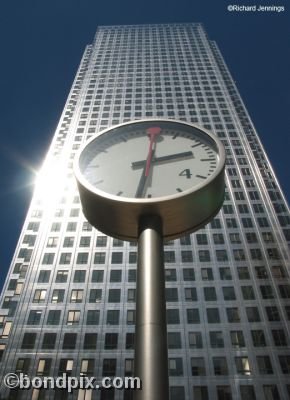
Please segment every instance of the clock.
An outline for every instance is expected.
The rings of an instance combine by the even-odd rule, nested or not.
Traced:
[[[223,145],[216,136],[200,127],[181,121],[161,119],[145,119],[118,125],[105,130],[90,139],[77,154],[75,164],[75,172],[84,214],[91,224],[106,234],[126,240],[135,240],[138,236],[138,224],[141,217],[148,215],[157,215],[161,218],[163,226],[163,235],[165,239],[172,239],[185,233],[195,231],[208,222],[220,209],[224,195],[224,178],[225,156]]]

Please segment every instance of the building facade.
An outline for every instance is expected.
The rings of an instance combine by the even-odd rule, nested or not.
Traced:
[[[115,124],[143,118],[161,117],[193,122],[216,134],[225,146],[227,157],[225,202],[222,209],[212,222],[194,234],[166,243],[165,256],[170,388],[170,400],[255,400],[290,400],[290,337],[289,332],[290,304],[289,255],[290,229],[289,209],[262,145],[216,43],[208,39],[201,24],[178,24],[115,26],[99,26],[93,43],[86,48],[37,183],[4,287],[0,305],[1,399],[131,399],[132,393],[127,390],[75,390],[70,395],[64,390],[9,390],[2,379],[7,373],[26,374],[30,377],[59,376],[65,373],[72,376],[129,376],[133,373],[136,264],[136,244],[113,239],[92,228],[83,216],[73,173],[73,159],[80,145],[97,132]]]

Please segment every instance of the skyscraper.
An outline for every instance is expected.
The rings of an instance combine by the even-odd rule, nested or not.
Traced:
[[[110,238],[92,228],[82,214],[72,167],[75,154],[82,143],[102,129],[123,122],[149,117],[171,118],[195,123],[215,133],[224,143],[227,155],[226,192],[223,209],[212,222],[196,233],[165,244],[165,255],[170,388],[171,400],[290,399],[290,352],[289,343],[290,297],[289,262],[290,222],[289,209],[262,145],[216,43],[209,40],[201,24],[183,24],[112,26],[99,27],[93,43],[86,48],[38,180],[1,297],[0,311],[1,333],[0,339],[2,384],[0,394],[2,399],[130,399],[132,392],[116,390],[91,391],[75,390],[72,396],[65,391],[43,390],[9,390],[2,379],[9,372],[34,376],[58,376],[65,373],[75,376],[129,376],[133,372],[136,262],[136,244]]]

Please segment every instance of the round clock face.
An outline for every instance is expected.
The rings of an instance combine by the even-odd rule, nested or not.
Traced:
[[[153,199],[176,195],[180,195],[189,190],[195,190],[207,184],[222,166],[221,155],[223,151],[219,141],[212,135],[192,125],[180,122],[167,120],[144,120],[118,126],[107,130],[90,140],[85,146],[80,154],[78,163],[80,172],[87,185],[91,188],[119,198],[142,199]]]

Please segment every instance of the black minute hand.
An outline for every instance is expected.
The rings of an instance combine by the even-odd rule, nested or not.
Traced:
[[[153,158],[152,161],[153,163],[160,162],[172,161],[175,160],[182,159],[193,156],[193,155],[192,151],[188,151],[186,152],[178,153],[160,157]],[[131,168],[136,168],[143,167],[146,162],[146,160],[142,160],[140,161],[132,162],[131,166],[133,167]]]

